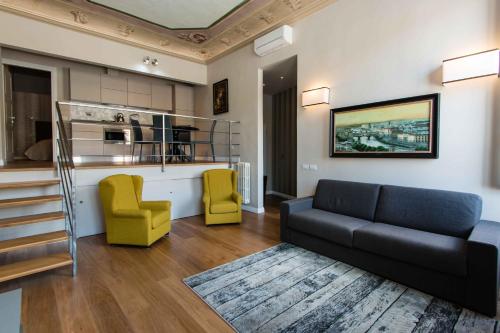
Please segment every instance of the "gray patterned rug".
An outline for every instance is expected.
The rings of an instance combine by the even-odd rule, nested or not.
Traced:
[[[274,247],[184,279],[184,282],[238,332],[496,332],[500,331],[500,327],[495,320],[462,308],[456,305],[439,299],[343,263],[286,243]]]

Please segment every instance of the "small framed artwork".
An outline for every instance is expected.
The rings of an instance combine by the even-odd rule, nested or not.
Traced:
[[[213,84],[213,114],[216,115],[229,112],[228,105],[228,79],[224,79],[224,80],[217,82]]]
[[[367,104],[332,109],[330,115],[330,157],[357,157],[392,158],[438,158],[439,104],[440,94],[425,95]]]

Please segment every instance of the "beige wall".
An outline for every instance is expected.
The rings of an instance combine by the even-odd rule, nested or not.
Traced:
[[[64,28],[6,12],[0,10],[0,45],[35,51],[40,53],[122,69],[154,75],[164,78],[197,84],[206,84],[206,65],[147,50],[77,31]],[[142,63],[142,58],[147,55],[160,61],[158,66],[147,66]]]
[[[214,62],[208,66],[208,87],[197,88],[196,107],[199,114],[208,115],[211,111],[211,84],[227,77],[229,81],[229,118],[242,121],[242,159],[252,163],[252,206],[261,207],[263,146],[262,141],[262,98],[259,94],[262,68],[294,55],[298,55],[298,92],[325,85],[332,89],[332,108],[437,92],[441,93],[440,156],[438,160],[395,159],[333,159],[328,157],[329,106],[298,108],[298,173],[298,197],[312,194],[318,179],[326,178],[445,189],[472,192],[482,195],[484,202],[483,217],[500,220],[500,180],[500,115],[500,79],[492,77],[441,86],[441,64],[443,59],[500,47],[500,0],[376,0],[340,0],[326,8],[294,24],[294,45],[262,58],[255,55],[250,45]],[[319,171],[304,170],[300,167],[304,163],[318,165]]]

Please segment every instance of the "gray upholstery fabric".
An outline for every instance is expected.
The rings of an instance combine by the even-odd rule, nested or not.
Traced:
[[[283,241],[287,241],[288,237],[288,218],[290,214],[304,210],[312,208],[313,197],[305,197],[303,198],[295,199],[281,202],[280,207],[280,239]]]
[[[353,233],[356,229],[369,224],[374,224],[372,222],[347,216],[316,209],[309,209],[292,214],[289,216],[288,224],[289,228],[296,230],[321,238],[352,248]]]
[[[352,182],[331,180],[324,179],[319,181],[317,186],[313,204],[313,208],[324,210],[339,214],[347,215],[358,218],[373,221],[380,189],[380,185],[363,183]]]
[[[459,276],[465,276],[467,273],[467,241],[460,238],[442,235],[401,227],[379,223],[373,223],[354,231],[354,247],[376,254],[388,257],[394,259],[428,268],[438,271]]]
[[[480,221],[473,230],[468,240],[468,275],[467,302],[470,304],[483,304],[488,311],[490,316],[496,315],[497,296],[499,292],[500,264],[500,223],[491,221]]]
[[[379,201],[376,212],[375,221],[394,225],[456,237],[467,238],[475,225],[479,222],[482,208],[482,201],[479,196],[472,194],[456,192],[436,190],[391,186],[382,186],[380,193]]]

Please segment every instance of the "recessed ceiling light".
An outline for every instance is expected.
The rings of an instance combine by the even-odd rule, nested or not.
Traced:
[[[284,78],[284,76],[280,76],[280,79],[283,80]]]
[[[159,63],[158,59],[154,58],[156,59],[153,59],[151,63],[153,66],[157,66]]]
[[[143,58],[143,63],[147,65],[149,65],[151,61],[150,57],[148,56],[147,56]]]

